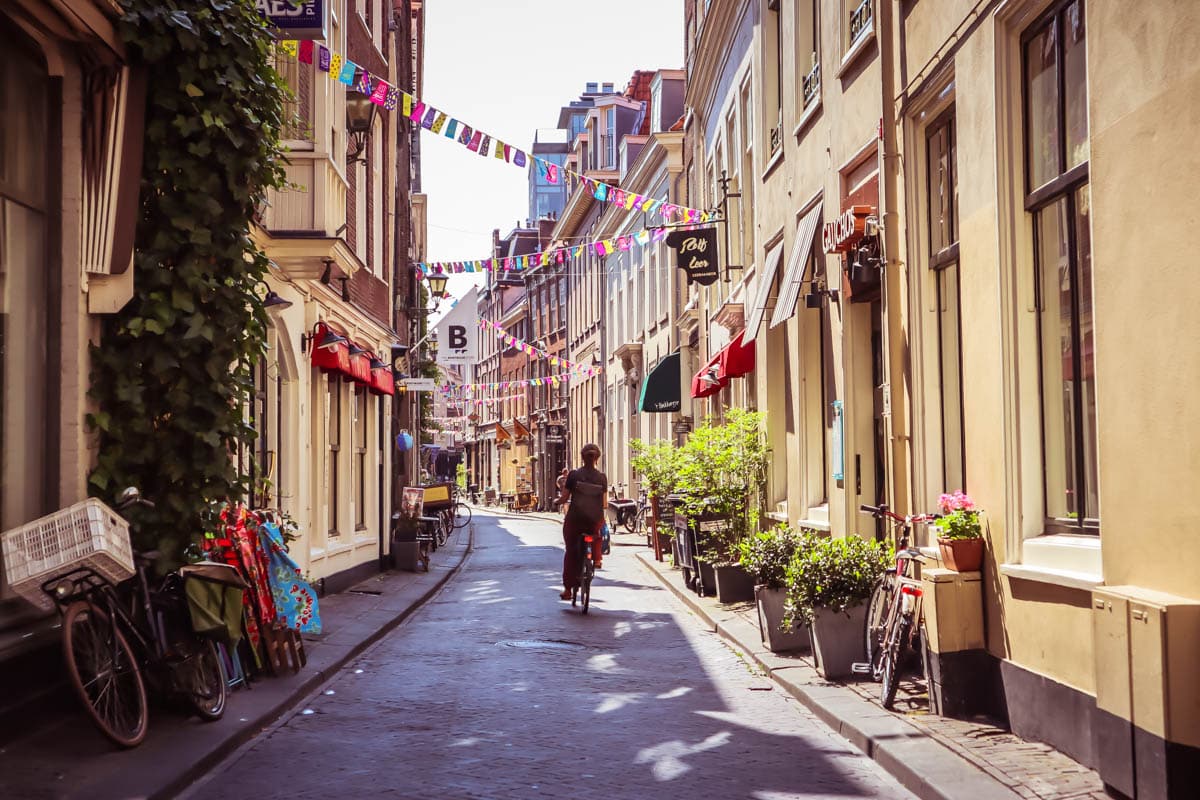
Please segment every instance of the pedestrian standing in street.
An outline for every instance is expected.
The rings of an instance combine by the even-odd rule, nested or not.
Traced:
[[[600,448],[593,442],[582,447],[581,455],[584,465],[568,473],[560,490],[559,503],[570,502],[564,518],[563,535],[565,550],[563,564],[563,581],[564,589],[559,598],[569,601],[579,584],[580,562],[580,538],[588,533],[598,536],[604,521],[604,511],[607,504],[607,478],[597,467],[601,454]],[[592,551],[595,568],[601,567],[601,556],[600,547]]]
[[[565,466],[556,480],[556,490],[558,494],[554,501],[557,508],[565,515],[568,505],[562,498],[569,470]]]

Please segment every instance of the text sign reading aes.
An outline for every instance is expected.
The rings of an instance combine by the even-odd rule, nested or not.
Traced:
[[[713,284],[719,277],[717,251],[716,226],[701,229],[673,232],[666,237],[667,246],[675,250],[677,258],[677,267],[685,270],[689,284],[696,283],[707,286]]]

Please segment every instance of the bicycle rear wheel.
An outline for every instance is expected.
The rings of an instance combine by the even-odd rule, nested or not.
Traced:
[[[870,667],[870,674],[873,680],[880,681],[880,664],[883,638],[885,633],[888,616],[893,598],[896,576],[890,572],[883,575],[877,582],[871,596],[866,614],[864,634],[865,638],[865,650],[867,662]]]
[[[148,711],[146,689],[136,657],[122,633],[105,612],[82,600],[68,607],[63,620],[63,644],[67,670],[74,688],[90,717],[104,735],[120,747],[131,748],[143,742],[148,726]]]
[[[904,616],[898,620],[886,645],[881,666],[882,677],[881,698],[883,707],[888,710],[892,709],[898,686],[900,666],[911,630],[912,620],[910,616]]]
[[[222,717],[226,706],[227,696],[227,682],[224,668],[214,642],[208,641],[199,641],[200,650],[189,661],[189,680],[185,688],[188,698],[197,714],[203,721],[216,721]]]
[[[472,510],[468,505],[460,501],[454,505],[453,527],[459,529],[463,528],[470,523],[472,516]]]

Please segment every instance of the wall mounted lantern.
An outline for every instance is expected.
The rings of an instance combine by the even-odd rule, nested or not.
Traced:
[[[366,161],[364,154],[378,109],[377,105],[370,100],[368,96],[355,92],[348,92],[346,101],[347,125],[350,148],[347,154],[347,163],[352,164]]]

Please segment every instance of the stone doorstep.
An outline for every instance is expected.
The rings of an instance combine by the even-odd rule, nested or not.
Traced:
[[[783,656],[770,652],[762,643],[758,627],[736,611],[719,605],[714,598],[700,598],[684,587],[681,580],[668,564],[654,561],[652,553],[637,553],[641,563],[696,614],[708,629],[718,633],[742,651],[784,688],[827,724],[870,757],[922,800],[960,800],[966,796],[976,800],[1021,800],[1021,796],[958,753],[942,744],[900,716],[884,710],[846,686],[824,680],[806,659]]]

